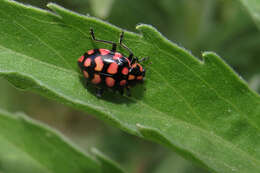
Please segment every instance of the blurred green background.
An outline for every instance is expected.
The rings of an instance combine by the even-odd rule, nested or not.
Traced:
[[[260,92],[260,33],[245,8],[236,0],[159,0],[61,0],[63,1],[55,0],[18,0],[21,2],[42,8],[46,8],[47,2],[54,2],[74,11],[103,19],[119,27],[135,32],[135,26],[139,23],[144,23],[153,25],[164,35],[169,39],[190,51],[200,59],[202,51],[213,51],[220,55],[241,77],[249,83],[249,86],[257,92]],[[71,139],[76,144],[87,151],[92,147],[97,148],[116,161],[129,173],[191,173],[202,173],[207,171],[181,158],[168,149],[158,145],[127,134],[100,121],[93,117],[81,112],[76,111],[70,108],[34,94],[20,91],[11,86],[6,80],[0,78],[0,89],[1,93],[0,102],[0,107],[15,112],[22,111],[36,119],[49,125],[57,129]]]

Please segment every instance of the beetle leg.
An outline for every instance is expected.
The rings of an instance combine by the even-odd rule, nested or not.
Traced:
[[[131,95],[130,88],[128,86],[126,87],[127,95],[129,98]]]
[[[96,88],[96,96],[98,97],[102,97],[104,89],[102,88]]]
[[[124,93],[124,88],[122,87],[121,86],[118,90],[121,95],[125,94]]]
[[[87,80],[85,80],[85,86],[86,88],[89,84],[89,81]]]
[[[97,42],[100,42],[108,44],[112,44],[112,50],[110,51],[116,52],[117,47],[117,43],[110,41],[96,39],[93,28],[90,29],[90,33],[92,40],[93,40]]]

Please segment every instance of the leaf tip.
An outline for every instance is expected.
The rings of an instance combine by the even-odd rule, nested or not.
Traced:
[[[206,51],[202,53],[202,57],[204,58],[205,57],[209,57],[213,55],[213,56],[217,56],[217,54],[213,52],[209,51]]]
[[[214,60],[219,57],[215,52],[207,51],[203,52],[202,55],[203,63],[206,63],[212,61],[210,60]]]
[[[46,5],[46,6],[51,9],[61,8],[62,7],[58,5],[55,3],[51,2]]]
[[[46,5],[46,6],[53,11],[64,18],[64,13],[74,14],[75,13],[71,11],[67,9],[66,9],[63,7],[55,3],[51,2]]]
[[[160,130],[153,128],[142,125],[138,123],[137,122],[136,126],[139,132],[142,136],[147,138],[153,141],[156,141],[163,144],[163,143],[169,145],[171,145],[171,143],[165,136],[161,134]]]
[[[147,24],[146,24],[141,23],[137,25],[136,28],[137,30],[141,30],[146,28],[150,29],[148,28],[153,29],[153,28],[151,25]]]
[[[65,8],[62,8],[64,7],[58,5],[58,4],[51,2],[46,5],[46,6],[53,11],[57,13],[62,10],[65,10]]]
[[[143,23],[139,24],[136,26],[136,29],[144,35],[145,38],[147,34],[148,35],[149,33],[155,35],[153,34],[158,34],[156,35],[160,34],[161,35],[159,31],[155,29],[152,25],[146,24],[141,24]]]

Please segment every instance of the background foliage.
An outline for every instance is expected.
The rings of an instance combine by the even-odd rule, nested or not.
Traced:
[[[201,51],[208,50],[214,51],[221,55],[240,75],[244,77],[255,90],[259,92],[260,59],[258,58],[260,41],[259,32],[251,18],[243,6],[238,1],[226,0],[228,1],[199,0],[199,3],[191,0],[182,1],[174,0],[160,0],[162,1],[150,0],[141,1],[135,0],[110,0],[105,3],[101,0],[84,0],[72,1],[66,0],[61,2],[57,2],[65,7],[81,13],[90,13],[90,15],[101,17],[116,25],[130,30],[134,30],[136,24],[140,22],[145,23],[151,23],[170,39],[188,49],[192,51],[196,56],[200,57]],[[33,94],[19,92],[12,87],[5,81],[1,79],[1,96],[0,100],[1,106],[12,111],[18,111],[22,110],[31,115],[37,115],[35,118],[47,123],[63,132],[64,134],[72,139],[83,148],[87,149],[91,146],[97,147],[116,160],[131,172],[162,172],[174,168],[178,172],[188,172],[197,168],[197,172],[202,172],[201,169],[182,159],[167,150],[157,145],[126,134],[95,119],[91,116],[86,116],[81,113],[40,97]],[[46,1],[30,1],[28,0],[23,2],[45,8]]]

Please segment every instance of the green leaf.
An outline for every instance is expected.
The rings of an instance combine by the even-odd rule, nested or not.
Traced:
[[[155,173],[169,173],[169,169],[171,173],[205,173],[209,172],[205,170],[197,167],[194,165],[188,162],[184,159],[174,154],[163,159],[158,167],[152,172]]]
[[[104,156],[102,161],[97,161],[88,155],[79,150],[60,134],[49,128],[30,119],[24,115],[20,114],[15,116],[0,109],[0,171],[7,173],[16,173],[14,172],[25,173],[69,173],[74,172],[81,173],[91,172],[96,173],[107,172],[106,168],[110,168],[110,170],[116,170],[121,173],[123,172],[115,163]],[[98,158],[100,158],[98,154]]]
[[[241,2],[246,8],[252,17],[255,21],[255,22],[260,29],[260,1],[258,0],[240,0]]]
[[[95,16],[97,16],[101,18],[107,18],[107,17],[109,14],[113,5],[114,1],[115,0],[90,0],[89,3],[90,1],[91,8]]]
[[[260,169],[260,138],[259,134],[260,124],[260,97],[248,88],[245,82],[236,75],[216,54],[208,52],[203,53],[203,62],[197,59],[187,51],[170,42],[151,26],[147,25],[138,25],[137,29],[142,35],[126,32],[124,42],[135,52],[138,57],[149,56],[151,64],[146,64],[147,76],[145,84],[132,89],[132,98],[109,92],[101,99],[97,98],[91,90],[86,90],[80,80],[82,76],[77,66],[77,60],[85,51],[94,47],[108,47],[102,44],[94,44],[89,38],[88,32],[91,27],[95,30],[97,38],[108,40],[118,40],[121,29],[95,18],[79,15],[53,4],[48,5],[56,14],[19,4],[12,1],[0,0],[0,75],[7,79],[17,87],[39,93],[63,103],[85,111],[132,134],[161,143],[168,146],[186,158],[202,165],[215,172],[245,172],[258,173]]]
[[[101,172],[99,164],[89,156],[83,153],[74,147],[66,140],[60,135],[56,132],[44,126],[37,123],[22,115],[17,116],[13,116],[9,113],[4,112],[0,109],[0,170],[4,172],[56,172],[54,173],[63,172]]]
[[[96,157],[102,164],[102,167],[103,173],[122,173],[124,172],[122,168],[113,161],[107,157],[102,153],[95,148],[93,148],[92,151],[93,155],[94,153]]]

